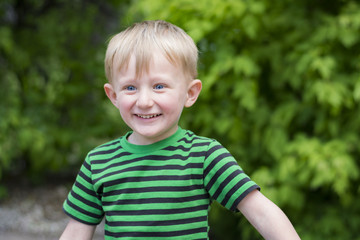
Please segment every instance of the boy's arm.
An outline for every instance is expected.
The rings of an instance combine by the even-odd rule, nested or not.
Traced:
[[[237,208],[248,220],[266,240],[287,239],[285,240],[300,239],[294,228],[289,220],[282,210],[276,205],[257,190],[255,190],[250,193],[238,204]]]
[[[80,222],[73,219],[70,219],[70,220],[60,238],[60,240],[72,240],[74,239],[79,240],[91,240],[93,236],[96,227],[97,226],[84,224]]]

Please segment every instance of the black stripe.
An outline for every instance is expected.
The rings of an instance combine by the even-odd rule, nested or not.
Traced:
[[[72,203],[68,198],[67,201],[67,205],[68,205],[79,212],[80,212],[89,217],[91,217],[97,219],[101,219],[103,216],[103,214],[100,215],[96,214],[93,213],[85,210]]]
[[[203,168],[203,163],[189,163],[183,166],[181,165],[174,165],[154,166],[150,166],[146,165],[136,166],[130,167],[116,171],[110,172],[100,176],[92,181],[94,183],[98,182],[100,180],[110,176],[133,171],[148,171],[167,170],[183,170],[193,168],[195,169],[198,168],[200,169]],[[101,172],[105,170],[102,170],[98,172]]]
[[[176,146],[169,146],[163,149],[164,150],[172,151],[181,150],[185,152],[190,152],[188,151],[193,150],[194,147],[199,147],[209,145],[209,142],[201,142],[199,143],[193,143],[193,144],[189,146],[191,147],[186,147],[182,145]]]
[[[91,157],[99,155],[104,155],[111,154],[117,151],[122,150],[122,148],[120,147],[116,147],[118,148],[113,148],[106,150],[98,150],[91,153],[88,155]]]
[[[120,238],[123,237],[169,237],[182,236],[199,233],[207,233],[207,227],[201,227],[203,228],[199,228],[184,230],[175,231],[167,232],[126,232],[114,233],[107,230],[105,230],[105,235],[108,236]]]
[[[110,181],[105,181],[104,186],[107,187],[119,184],[130,182],[138,182],[157,181],[165,181],[170,180],[179,181],[183,181],[195,179],[202,179],[202,174],[191,174],[189,175],[168,175],[154,176],[134,177],[128,177],[120,178]]]
[[[97,220],[99,221],[95,223],[91,222],[85,221],[73,215],[68,212],[63,208],[64,213],[68,215],[70,217],[82,223],[90,225],[94,225],[94,226],[98,225],[101,221],[102,218]]]
[[[190,218],[173,220],[155,221],[119,221],[107,222],[108,225],[112,227],[131,226],[165,226],[180,225],[192,223],[207,221],[207,216],[202,216],[198,217]]]
[[[209,156],[216,151],[220,149],[221,149],[225,148],[221,145],[216,145],[212,147],[213,148],[208,149],[207,154],[207,156]]]
[[[207,176],[208,174],[217,163],[223,159],[227,157],[231,157],[232,155],[230,153],[226,152],[221,154],[220,155],[213,159],[209,165],[208,165],[204,171],[204,176]]]
[[[178,203],[195,201],[204,199],[206,200],[210,199],[208,194],[200,194],[202,195],[197,195],[185,197],[178,197],[172,198],[168,197],[164,198],[155,198],[135,199],[122,199],[115,201],[103,201],[102,204],[104,206],[118,205],[122,205],[135,204],[135,205],[139,204],[168,203]]]
[[[225,196],[222,202],[220,203],[223,204],[225,206],[233,194],[245,184],[251,180],[249,178],[245,178],[243,179],[234,186]]]
[[[87,183],[92,184],[92,182],[91,178],[84,174],[84,172],[80,171],[82,172],[79,172],[78,176],[79,176],[84,179]]]
[[[95,203],[86,199],[81,196],[77,194],[76,194],[72,189],[70,194],[76,199],[85,204],[101,211],[102,211],[102,207]]]
[[[178,140],[177,142],[184,142],[188,144],[190,144],[197,140],[203,141],[205,140],[208,144],[209,142],[209,140],[205,138],[197,137],[198,136],[192,137],[195,135],[193,134],[186,133],[186,136],[187,134],[189,138],[185,137]]]
[[[92,196],[97,197],[98,197],[96,193],[93,191],[87,188],[83,185],[77,181],[75,182],[75,186],[76,186],[84,192]]]
[[[147,215],[170,215],[174,214],[191,213],[197,211],[207,210],[208,208],[208,204],[204,204],[206,205],[201,205],[193,207],[178,208],[172,209],[157,209],[137,210],[129,210],[115,211],[107,212],[108,217],[109,216],[130,216],[134,215],[138,216]]]
[[[237,175],[241,174],[241,171],[239,170],[237,170],[233,172],[222,182],[221,182],[216,191],[213,195],[213,198],[216,199],[217,199],[219,195],[223,192],[224,189],[230,181],[234,179]],[[235,188],[230,189],[232,190]],[[237,185],[238,184],[234,185],[237,186]]]
[[[185,137],[180,139],[176,142],[180,142],[178,143],[183,142],[185,143],[188,144],[194,143],[192,142],[196,139],[192,138],[189,138],[189,139]]]
[[[207,185],[206,188],[209,192],[210,190],[213,185],[225,170],[234,165],[238,165],[235,161],[231,161],[233,162],[230,162],[221,167],[214,175],[210,180]],[[238,173],[240,174],[243,172],[241,171]]]
[[[134,188],[130,188],[117,190],[105,192],[103,195],[104,197],[122,194],[135,193],[155,192],[182,192],[191,191],[195,189],[202,189],[204,185],[189,185],[187,186],[168,186],[152,187]]]
[[[109,162],[115,159],[118,159],[125,156],[131,155],[131,153],[127,152],[122,152],[110,158],[108,158],[105,156],[104,156],[105,158],[103,159],[91,160],[91,162],[93,165],[96,164],[104,164]],[[97,154],[96,153],[96,152],[91,154],[91,158],[93,156],[99,155]]]
[[[190,131],[186,131],[185,134],[186,135],[190,137],[193,137],[195,134],[194,133]]]
[[[85,161],[84,160],[83,166],[89,171],[91,171],[91,166]]]

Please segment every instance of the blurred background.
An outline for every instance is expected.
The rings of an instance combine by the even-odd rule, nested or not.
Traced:
[[[128,131],[117,111],[106,98],[103,89],[105,79],[103,61],[107,42],[110,37],[135,22],[147,19],[163,19],[179,26],[189,33],[197,44],[200,52],[199,75],[204,87],[198,102],[184,112],[180,125],[202,135],[217,139],[230,150],[242,167],[262,188],[262,192],[284,210],[303,239],[360,239],[360,133],[360,1],[336,0],[273,1],[269,0],[108,0],[0,0],[0,238],[7,239],[57,239],[68,221],[60,208],[88,151],[104,142],[118,137]],[[244,239],[262,239],[242,215],[230,213],[215,203],[210,213],[211,239],[231,240]]]

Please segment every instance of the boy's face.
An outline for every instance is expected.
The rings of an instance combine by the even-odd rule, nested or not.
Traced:
[[[150,144],[164,139],[175,133],[178,128],[178,122],[184,106],[189,107],[196,101],[201,89],[201,80],[187,80],[180,68],[173,65],[168,61],[164,55],[159,52],[154,52],[153,58],[150,64],[148,72],[144,71],[142,75],[136,78],[136,58],[131,56],[128,67],[114,74],[113,84],[105,84],[104,87],[107,95],[114,105],[119,109],[121,116],[125,122],[133,131],[128,140],[132,143],[141,145]]]

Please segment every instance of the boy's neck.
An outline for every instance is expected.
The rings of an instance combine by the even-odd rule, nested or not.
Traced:
[[[176,133],[179,128],[179,127],[177,124],[176,127],[171,131],[158,137],[149,137],[149,138],[145,136],[139,135],[134,132],[133,132],[128,136],[127,141],[132,144],[139,145],[150,145],[168,138],[174,134]]]

